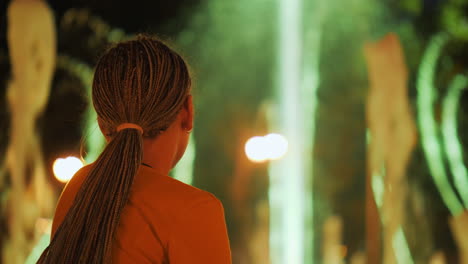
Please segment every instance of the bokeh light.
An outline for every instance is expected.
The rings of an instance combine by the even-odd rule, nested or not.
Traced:
[[[287,139],[283,136],[279,134],[272,133],[265,136],[256,136],[251,138],[246,142],[245,147],[245,152],[249,160],[253,162],[259,163],[264,162],[270,160],[277,160],[281,158],[286,154],[288,147],[288,143]]]
[[[53,167],[53,171],[56,178],[58,180],[61,182],[68,182],[78,170],[84,166],[83,162],[78,158],[77,157],[69,156],[71,157],[63,158],[59,158],[54,162]]]
[[[267,142],[264,137],[256,136],[251,138],[246,142],[245,147],[245,152],[249,160],[259,163],[267,161],[268,157],[268,149]]]
[[[266,141],[266,145],[268,150],[268,158],[271,160],[276,160],[280,159],[287,153],[288,147],[288,143],[287,139],[283,136],[279,134],[272,133],[265,136],[264,139]]]

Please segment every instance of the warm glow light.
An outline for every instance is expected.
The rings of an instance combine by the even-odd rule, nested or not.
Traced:
[[[277,160],[283,157],[286,153],[288,149],[288,143],[287,139],[283,136],[279,134],[269,134],[264,137],[264,138],[267,144],[268,150],[268,158],[272,160]]]
[[[288,147],[288,142],[284,136],[277,134],[269,134],[263,137],[255,136],[248,140],[245,146],[245,151],[248,159],[254,162],[264,162],[268,160],[276,160],[282,158],[286,154]]]
[[[248,158],[250,160],[254,162],[258,162],[258,163],[266,161],[268,158],[268,149],[267,142],[264,137],[263,137],[255,136],[257,137],[253,137],[246,142],[245,147],[245,151]]]
[[[53,167],[53,171],[55,176],[59,181],[64,182],[68,182],[79,169],[83,167],[83,162],[79,159],[75,157],[69,156],[71,157],[63,158],[59,158],[54,162]]]

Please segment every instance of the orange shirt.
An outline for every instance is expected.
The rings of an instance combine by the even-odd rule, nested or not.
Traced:
[[[122,213],[113,250],[113,263],[126,263],[189,264],[227,264],[231,263],[231,257],[222,204],[216,197],[209,193],[178,181],[168,176],[159,174],[156,170],[145,166],[141,166],[135,178],[129,200]],[[52,237],[65,216],[73,201],[76,194],[91,168],[90,166],[86,166],[76,173],[70,182],[65,187],[58,203],[53,222],[52,231]]]

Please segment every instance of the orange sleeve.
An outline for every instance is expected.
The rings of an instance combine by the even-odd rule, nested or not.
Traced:
[[[86,166],[79,170],[73,177],[66,185],[63,190],[59,198],[53,220],[52,225],[51,236],[51,240],[52,240],[58,228],[61,224],[69,210],[74,201],[74,199],[82,184],[86,176],[89,171],[90,166]]]
[[[188,263],[197,264],[228,264],[232,263],[229,241],[225,222],[223,206],[219,200],[210,195],[200,200],[195,202],[189,207],[179,213],[174,222],[168,247],[168,253],[170,264],[184,264]]]
[[[51,234],[51,240],[52,240],[59,226],[60,226],[70,207],[72,202],[71,199],[69,191],[68,193],[69,185],[70,184],[67,184],[59,198],[56,208],[56,210],[53,218]]]

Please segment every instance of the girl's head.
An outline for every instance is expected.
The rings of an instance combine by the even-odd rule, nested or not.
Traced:
[[[100,59],[96,67],[93,83],[92,100],[98,116],[98,122],[109,143],[94,164],[76,196],[73,204],[55,234],[49,246],[42,255],[38,263],[110,263],[115,232],[119,222],[121,213],[128,199],[133,180],[142,162],[143,150],[143,140],[152,140],[163,134],[170,134],[177,146],[175,157],[176,161],[181,157],[187,145],[189,134],[179,131],[191,129],[192,115],[190,91],[191,81],[186,63],[180,56],[159,40],[149,37],[141,36],[136,39],[120,43],[108,50]],[[120,125],[128,123],[142,129],[118,129]]]
[[[143,130],[143,136],[149,138],[157,137],[160,133],[166,130],[176,118],[182,108],[187,106],[191,85],[191,81],[187,65],[181,57],[159,40],[141,35],[138,39],[117,44],[101,57],[96,67],[92,91],[93,103],[97,113],[100,127],[108,140],[117,135],[117,127],[123,123],[131,123],[139,125]]]

